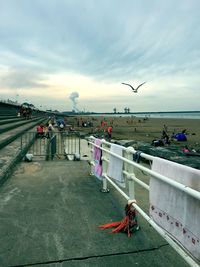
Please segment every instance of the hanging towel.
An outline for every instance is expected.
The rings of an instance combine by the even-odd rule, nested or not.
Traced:
[[[108,175],[109,176],[115,180],[121,187],[125,187],[125,184],[122,171],[123,169],[123,161],[120,159],[110,154],[109,158]],[[117,155],[122,156],[123,154],[123,150],[122,146],[114,144],[111,144],[110,152],[117,154]]]
[[[97,178],[101,179],[102,173],[102,162],[101,158],[102,154],[102,150],[98,147],[95,147],[94,145],[93,156],[95,164],[94,169],[93,168],[94,173]],[[94,144],[100,146],[101,146],[101,139],[97,139],[96,137]]]
[[[200,260],[200,201],[180,190],[156,178],[151,177],[150,182],[150,215],[156,223],[164,229],[174,238],[190,253],[197,259]],[[152,166],[152,170],[196,190],[196,191],[200,191],[200,171],[196,169],[166,160],[155,157]]]
[[[94,146],[93,154],[94,160],[96,160],[100,161],[101,157],[101,153],[102,155],[101,150],[99,147]],[[95,145],[100,146],[101,146],[101,139],[96,138],[94,142]]]

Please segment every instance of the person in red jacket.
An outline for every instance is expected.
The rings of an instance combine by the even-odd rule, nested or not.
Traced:
[[[112,126],[108,126],[107,130],[108,140],[110,141],[112,136],[112,132],[113,130]]]
[[[39,137],[43,137],[44,135],[44,133],[43,128],[44,128],[42,124],[40,125],[38,125],[36,129],[37,132],[36,137],[38,138]]]

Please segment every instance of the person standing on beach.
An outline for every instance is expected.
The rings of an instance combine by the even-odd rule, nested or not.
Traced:
[[[168,132],[168,128],[164,123],[162,134],[162,139],[163,139],[165,144],[170,144],[170,142]]]
[[[112,136],[112,130],[113,130],[112,126],[109,126],[107,129],[108,140],[110,141]]]

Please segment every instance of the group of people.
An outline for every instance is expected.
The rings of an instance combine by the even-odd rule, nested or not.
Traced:
[[[81,117],[80,118],[76,117],[78,118],[74,118],[76,119],[76,123],[77,127],[93,127],[93,122],[90,120],[86,120]]]
[[[50,138],[50,135],[51,133],[54,129],[51,123],[45,125],[43,124],[41,124],[36,127],[36,133],[37,131],[36,136],[38,138],[48,138],[46,139]]]
[[[22,105],[19,110],[18,115],[18,117],[23,117],[25,119],[31,119],[32,117],[32,111],[31,107],[27,107]]]
[[[114,128],[110,125],[109,125],[103,121],[102,120],[101,125],[98,125],[95,130],[96,135],[97,134],[100,134],[105,135],[104,137],[108,139],[108,141],[111,141],[113,129]]]
[[[61,132],[68,130],[70,132],[74,132],[75,130],[74,125],[68,125],[66,124],[66,120],[62,119],[57,119],[57,120],[53,117],[49,117],[49,119],[47,123],[45,124],[41,124],[36,127],[36,133],[37,131],[36,137],[39,138],[49,138],[51,134],[51,133],[55,131],[55,129]]]
[[[175,133],[175,129],[171,136],[169,136],[169,134],[168,129],[166,125],[163,126],[162,135],[160,139],[154,140],[152,141],[152,145],[157,146],[164,146],[165,144],[170,145],[171,141],[175,140],[176,141],[187,141],[186,133],[186,129],[185,129],[178,133]]]

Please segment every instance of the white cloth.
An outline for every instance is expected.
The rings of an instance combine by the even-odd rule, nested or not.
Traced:
[[[109,159],[109,161],[108,172],[107,172],[109,177],[113,178],[121,187],[125,187],[125,184],[123,175],[122,170],[123,172],[123,161],[120,159],[110,154]],[[123,154],[123,147],[119,145],[113,144],[111,144],[110,152],[114,153],[120,156],[124,155]]]
[[[196,258],[200,261],[200,201],[180,190],[156,178],[151,177],[150,182],[150,215],[156,223],[164,229],[184,247]],[[152,170],[196,190],[196,191],[200,191],[200,171],[196,169],[166,160],[158,158],[154,158],[152,166]]]

